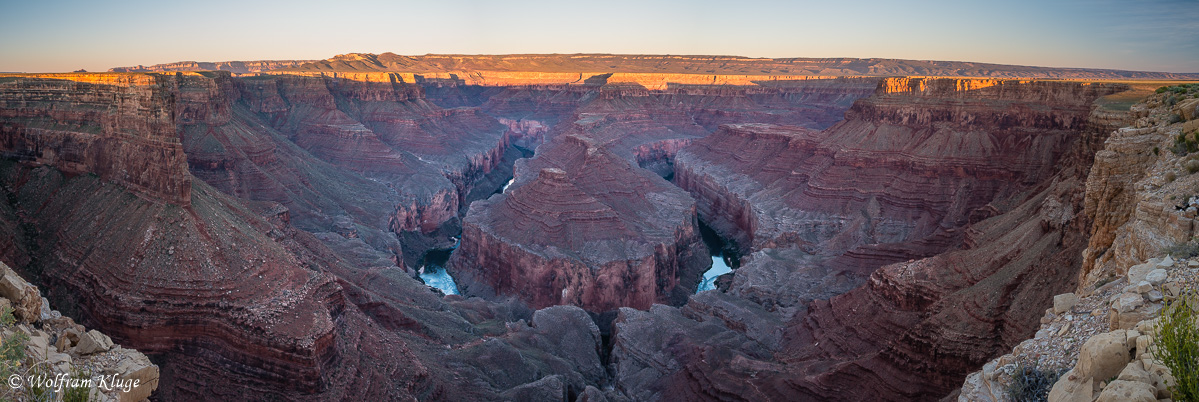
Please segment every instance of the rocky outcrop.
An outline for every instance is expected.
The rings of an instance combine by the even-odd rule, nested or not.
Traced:
[[[1170,246],[1190,240],[1195,235],[1195,213],[1186,209],[1191,207],[1194,185],[1198,179],[1191,173],[1196,171],[1187,164],[1196,158],[1185,149],[1187,139],[1193,140],[1195,131],[1199,130],[1199,120],[1181,120],[1180,115],[1188,100],[1194,100],[1199,91],[1193,89],[1190,94],[1169,92],[1150,96],[1144,103],[1133,106],[1130,113],[1134,123],[1116,131],[1097,154],[1087,185],[1085,212],[1095,220],[1080,277],[1085,284],[1091,284],[1103,279],[1125,274],[1127,269],[1159,253]]]
[[[141,74],[65,74],[61,75],[21,75],[0,77],[0,153],[7,157],[52,166],[72,174],[96,174],[105,179],[121,183],[143,196],[182,205],[189,203],[191,186],[185,156],[174,127],[175,115],[173,91],[177,84],[176,77]]]
[[[151,362],[143,353],[114,344],[108,336],[94,329],[89,330],[55,310],[51,310],[49,302],[41,296],[39,289],[25,281],[7,265],[0,262],[0,332],[7,352],[0,364],[11,375],[2,393],[3,397],[21,400],[41,395],[64,395],[74,393],[86,395],[88,400],[105,401],[146,401],[159,386],[159,367]]]
[[[461,247],[453,255],[449,267],[464,294],[517,297],[535,308],[568,303],[595,312],[604,312],[623,306],[647,308],[654,303],[680,303],[694,290],[700,274],[710,263],[698,231],[694,206],[689,196],[652,173],[631,166],[628,162],[585,138],[567,135],[556,142],[540,147],[536,158],[521,161],[517,168],[518,182],[503,193],[472,205],[465,220]]]
[[[1166,304],[1180,298],[1199,281],[1199,262],[1190,259],[1193,243],[1185,243],[1194,233],[1193,176],[1187,166],[1191,159],[1185,133],[1199,128],[1181,116],[1179,105],[1199,94],[1199,89],[1185,86],[1169,87],[1123,113],[1125,126],[1114,131],[1097,154],[1086,185],[1085,213],[1095,219],[1075,293],[1055,296],[1053,307],[1045,311],[1037,334],[1015,346],[1011,352],[986,364],[982,371],[971,374],[962,388],[960,400],[1005,400],[1004,389],[1015,380],[1017,364],[1063,374],[1048,394],[1049,401],[1098,400],[1154,400],[1171,397],[1168,387],[1175,379],[1152,355],[1157,318]]]

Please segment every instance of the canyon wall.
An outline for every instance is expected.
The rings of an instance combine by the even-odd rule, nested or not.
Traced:
[[[348,53],[287,70],[302,71],[343,72],[381,71],[427,73],[476,72],[535,72],[539,74],[577,74],[581,72],[688,75],[702,76],[743,75],[758,77],[775,76],[836,76],[918,76],[1065,79],[1196,79],[1195,74],[1184,74],[1092,69],[1035,67],[965,62],[888,59],[820,58],[754,58],[733,56],[581,54],[458,55],[438,55],[408,56],[385,53],[380,54]]]
[[[1082,190],[1097,140],[1107,134],[1089,125],[1093,99],[1122,89],[1120,85],[1002,81],[887,79],[873,97],[857,101],[845,121],[823,132],[776,126],[732,125],[683,149],[676,158],[676,181],[696,197],[701,215],[753,253],[734,274],[729,293],[706,292],[679,309],[657,308],[644,312],[622,309],[614,325],[614,352],[618,386],[637,398],[719,398],[732,395],[791,400],[896,400],[940,398],[960,385],[965,373],[1027,336],[1036,326],[1035,320],[1051,296],[1073,286],[1089,221],[1082,213]],[[829,289],[853,289],[829,299]]]
[[[163,72],[186,71],[227,71],[237,74],[253,73],[286,68],[295,68],[316,60],[260,60],[258,61],[196,62],[190,61],[160,64],[148,66],[141,65],[129,67],[115,67],[108,70],[110,72]]]
[[[21,75],[0,77],[0,120],[4,121],[0,150],[5,156],[53,166],[71,174],[92,173],[132,188],[140,195],[177,204],[189,203],[190,179],[186,173],[186,158],[174,129],[175,107],[172,91],[177,84],[175,77],[132,74],[82,74],[78,75]]]
[[[48,295],[66,313],[163,362],[158,396],[168,399],[225,400],[252,397],[296,400],[499,399],[501,394],[557,390],[564,396],[604,381],[599,362],[599,336],[587,315],[577,308],[536,312],[478,300],[446,299],[411,277],[395,254],[399,244],[390,233],[383,237],[398,192],[364,173],[338,169],[293,142],[284,131],[289,101],[328,98],[328,85],[269,97],[280,85],[233,79],[226,74],[99,74],[5,78],[0,98],[16,100],[3,117],[10,156],[0,167],[0,179],[5,197],[0,205],[0,225],[12,234],[0,242],[0,256],[49,290]],[[157,134],[185,159],[143,158],[119,152],[130,144],[86,149],[102,161],[134,161],[148,172],[170,171],[188,185],[185,202],[172,202],[139,181],[101,175],[105,167],[56,158],[80,141],[63,135],[28,129],[31,121],[76,108],[98,122],[109,122],[123,129],[114,141],[136,144]],[[127,80],[162,84],[129,92],[162,97],[162,104],[127,95]],[[461,121],[480,120],[472,111],[435,112],[431,120],[462,113]],[[445,165],[431,170],[454,191]],[[79,138],[97,134],[63,119]],[[490,134],[501,145],[504,128],[496,123]],[[486,387],[466,383],[481,378],[491,379]],[[94,81],[116,82],[109,86],[91,87]],[[477,162],[463,158],[458,167]],[[379,96],[394,96],[384,87]],[[455,373],[475,372],[469,379]]]
[[[940,398],[958,386],[966,372],[1029,335],[1050,296],[1099,277],[1108,267],[1078,278],[1078,266],[1104,267],[1139,255],[1105,248],[1151,249],[1183,236],[1124,224],[1174,207],[1162,201],[1114,210],[1130,190],[1150,186],[1116,161],[1143,158],[1164,143],[1138,139],[1142,131],[1121,131],[1107,151],[1131,157],[1094,154],[1126,116],[1092,107],[1094,98],[1123,89],[1121,85],[1042,81],[897,78],[782,80],[733,83],[604,73],[560,83],[556,75],[491,87],[465,77],[327,70],[236,77],[229,73],[30,75],[0,76],[2,144],[0,219],[0,259],[42,286],[62,311],[163,362],[158,396],[168,399],[232,400],[248,395],[291,400],[759,399],[891,400]],[[711,257],[699,236],[699,218],[736,243],[744,256],[723,290],[690,295]],[[458,233],[463,237],[448,266],[467,296],[444,295],[412,278],[425,250],[448,247]],[[516,147],[536,148],[536,156],[518,161]],[[1163,116],[1142,115],[1147,128]],[[355,55],[345,63],[375,62]]]

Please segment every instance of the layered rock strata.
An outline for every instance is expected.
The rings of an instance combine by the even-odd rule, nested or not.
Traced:
[[[517,174],[524,181],[493,197],[473,204],[465,219],[461,246],[451,258],[450,269],[465,294],[517,297],[535,308],[561,304],[579,305],[592,312],[605,312],[624,305],[647,309],[652,303],[679,303],[693,291],[701,271],[710,264],[697,227],[693,201],[686,194],[650,172],[631,166],[626,160],[580,136],[567,136],[539,148],[538,156],[518,163]]]
[[[815,76],[894,76],[901,75],[962,77],[1124,79],[1195,79],[1194,74],[1179,74],[1088,69],[1070,69],[1005,65],[966,62],[922,61],[891,59],[813,58],[753,58],[734,56],[574,54],[534,55],[442,55],[407,56],[385,53],[380,54],[350,53],[304,65],[296,69],[307,71],[385,71],[454,74],[456,80],[487,79],[489,74],[523,73],[522,79],[583,80],[577,76],[582,72],[615,72],[631,75],[667,75],[696,76],[697,83],[712,84],[722,76],[741,76],[748,80],[764,80],[771,76],[795,76],[803,78]]]
[[[174,108],[164,112],[184,148],[196,151],[193,168],[241,200],[222,193],[183,170],[178,173],[190,183],[187,204],[172,203],[148,195],[135,183],[101,177],[94,172],[59,168],[53,159],[17,158],[0,163],[0,181],[4,196],[0,206],[0,227],[13,229],[0,243],[3,260],[16,263],[20,272],[38,279],[62,311],[110,334],[116,341],[137,347],[163,360],[160,396],[167,399],[226,400],[251,396],[295,400],[391,400],[416,398],[490,400],[511,389],[554,378],[570,394],[604,382],[598,364],[598,336],[585,330],[590,321],[582,309],[542,315],[477,300],[451,304],[391,263],[358,246],[340,247],[350,241],[370,236],[359,225],[387,223],[373,203],[355,209],[336,193],[341,188],[372,192],[387,186],[359,188],[357,180],[331,185],[325,181],[356,177],[333,170],[268,126],[252,108],[271,102],[256,103],[237,98],[239,83],[221,75],[146,76],[174,82],[161,93]],[[134,143],[158,112],[150,108],[134,111],[128,137]],[[91,95],[87,88],[78,93],[66,91],[45,110],[65,110]],[[308,224],[331,229],[315,234],[295,229],[289,208],[274,199],[293,204]],[[38,84],[20,77],[13,93]],[[568,339],[595,346],[591,349],[558,344]],[[106,148],[98,150],[101,160],[122,157]],[[488,386],[466,386],[476,378],[493,379]],[[331,225],[319,222],[321,211],[335,216]],[[21,298],[20,317],[35,315]],[[453,374],[472,369],[478,374],[466,380]],[[584,328],[581,334],[555,327]],[[458,346],[447,359],[447,345]],[[533,330],[522,321],[533,318]],[[98,73],[86,79],[109,77]]]
[[[0,151],[4,156],[52,166],[72,174],[92,173],[127,186],[144,196],[182,205],[189,203],[191,186],[185,156],[174,126],[175,114],[173,91],[177,84],[174,77],[136,74],[79,74],[75,75],[24,75],[0,77],[0,138]]]
[[[1133,106],[1129,113],[1133,123],[1116,131],[1107,141],[1104,148],[1095,155],[1095,164],[1088,179],[1085,212],[1095,220],[1080,277],[1087,284],[1126,273],[1128,268],[1158,254],[1168,247],[1190,240],[1195,234],[1195,213],[1187,210],[1191,205],[1192,189],[1195,182],[1193,163],[1197,156],[1186,148],[1186,141],[1195,141],[1195,132],[1199,131],[1199,120],[1190,109],[1196,107],[1199,87],[1191,84],[1190,90],[1181,93],[1168,92],[1151,96],[1143,103]]]
[[[898,400],[940,398],[956,388],[967,372],[1031,333],[1042,305],[1060,288],[1069,287],[1085,243],[1081,193],[1096,139],[1106,134],[1088,127],[1092,101],[1120,86],[1036,82],[897,79],[883,81],[874,97],[857,102],[844,122],[824,132],[773,126],[731,126],[680,151],[676,159],[676,181],[696,195],[702,216],[718,207],[727,220],[713,223],[750,250],[769,248],[748,258],[746,268],[765,258],[760,268],[735,272],[729,293],[693,298],[683,309],[623,310],[615,322],[613,359],[618,364],[617,384],[640,398],[717,398],[748,393],[767,399],[812,400]],[[836,278],[855,271],[868,274],[863,285],[831,299],[806,302],[807,298],[828,297],[803,291],[818,286],[847,286]],[[812,277],[804,259],[833,273]],[[784,254],[788,250],[790,264],[768,263]],[[772,286],[770,277],[788,281],[788,285]],[[811,227],[785,229],[798,221]],[[651,351],[670,351],[668,357]]]

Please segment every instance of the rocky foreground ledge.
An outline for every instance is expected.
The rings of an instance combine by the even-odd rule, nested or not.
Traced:
[[[0,370],[5,382],[0,388],[0,398],[7,400],[32,400],[51,396],[51,400],[79,400],[70,398],[82,398],[89,401],[145,401],[158,388],[159,368],[141,352],[114,344],[109,337],[96,330],[88,330],[50,307],[48,300],[42,297],[37,287],[28,283],[4,263],[0,263],[0,336]]]
[[[1014,384],[1032,368],[1047,375],[1062,374],[1047,390],[1048,401],[1159,401],[1176,399],[1170,388],[1176,384],[1176,377],[1154,354],[1160,315],[1166,306],[1199,287],[1199,247],[1196,240],[1199,176],[1199,155],[1196,151],[1199,133],[1199,85],[1170,86],[1131,108],[1132,126],[1117,129],[1106,141],[1103,151],[1098,152],[1087,182],[1086,214],[1095,216],[1089,247],[1083,252],[1084,260],[1076,292],[1057,295],[1041,319],[1041,327],[1034,337],[1018,344],[1008,353],[983,365],[983,369],[968,376],[957,399],[961,401],[1008,401]]]

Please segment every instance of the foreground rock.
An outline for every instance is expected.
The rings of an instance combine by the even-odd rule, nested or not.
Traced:
[[[652,173],[632,166],[625,160],[579,136],[567,136],[540,148],[538,156],[519,165],[517,175],[525,180],[502,193],[472,205],[464,223],[462,245],[452,258],[449,267],[464,294],[517,297],[535,308],[569,303],[597,313],[623,306],[647,308],[654,303],[681,303],[694,289],[701,273],[710,263],[698,231],[694,204],[689,196]]]
[[[31,398],[38,392],[60,396],[68,392],[81,393],[96,401],[146,401],[159,386],[159,367],[153,363],[141,352],[114,344],[108,336],[93,329],[89,330],[55,310],[51,310],[48,300],[41,297],[38,289],[25,281],[4,263],[0,263],[0,312],[17,321],[3,323],[0,333],[4,343],[21,341],[16,347],[5,345],[6,350],[20,351],[14,355],[8,353],[0,364],[19,377],[16,383],[9,381],[1,394],[9,398],[20,399]],[[67,379],[74,378],[90,380],[59,386],[59,377]],[[22,355],[24,360],[7,360]]]
[[[1006,354],[986,364],[981,372],[972,373],[963,386],[959,400],[1005,400],[1004,389],[1012,383],[1016,365],[1036,367],[1043,371],[1064,373],[1049,393],[1049,401],[1136,400],[1147,401],[1172,398],[1168,388],[1175,379],[1152,355],[1156,320],[1165,305],[1199,284],[1199,261],[1189,258],[1192,245],[1184,243],[1195,235],[1195,218],[1190,199],[1197,177],[1186,170],[1186,163],[1194,157],[1177,146],[1179,134],[1199,129],[1199,122],[1181,117],[1188,101],[1199,95],[1199,85],[1192,89],[1160,93],[1131,108],[1131,126],[1117,129],[1107,140],[1088,177],[1085,212],[1096,217],[1075,293],[1058,295],[1041,320],[1041,330]],[[1067,308],[1058,301],[1073,301]]]

